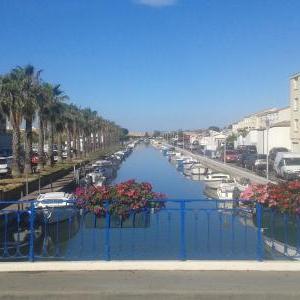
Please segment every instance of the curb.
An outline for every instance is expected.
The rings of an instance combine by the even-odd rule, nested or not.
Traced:
[[[76,261],[64,262],[51,261],[47,262],[4,262],[0,264],[0,272],[31,272],[74,271],[251,271],[274,272],[300,272],[300,262],[290,261],[291,262],[281,261],[272,262],[242,261],[111,261],[107,262],[87,261]]]

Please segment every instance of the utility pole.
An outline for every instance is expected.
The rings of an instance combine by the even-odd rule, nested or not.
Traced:
[[[226,146],[227,142],[226,144],[226,139],[225,137],[224,146],[224,152],[223,157],[224,155],[223,160],[224,158],[224,164],[226,164],[226,156],[227,144]]]
[[[266,124],[267,136],[266,143],[267,143],[266,147],[267,155],[266,153],[267,157],[267,161],[266,172],[266,177],[268,181],[269,179],[269,136],[270,120],[268,119],[266,119]]]

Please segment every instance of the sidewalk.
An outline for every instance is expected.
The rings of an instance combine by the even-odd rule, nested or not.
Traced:
[[[103,271],[89,272],[84,271],[80,272],[59,272],[11,273],[0,273],[0,299],[70,299],[74,300],[81,299],[141,299],[145,300],[191,299],[201,299],[205,300],[220,299],[241,299],[246,300],[250,299],[295,300],[300,298],[299,284],[300,280],[300,273],[278,272],[236,272],[220,271],[216,272],[186,271]]]
[[[42,187],[41,187],[40,191],[41,193],[54,192],[58,192],[62,191],[67,192],[71,192],[73,191],[74,179],[74,175],[72,170],[70,173],[63,177],[55,181],[51,184],[46,185]],[[27,204],[22,203],[22,201],[26,201],[33,200],[37,198],[39,194],[39,190],[37,190],[25,196],[20,199],[18,204],[14,204],[10,205],[4,209],[11,209],[16,210],[20,207],[22,209],[26,208],[29,205]]]

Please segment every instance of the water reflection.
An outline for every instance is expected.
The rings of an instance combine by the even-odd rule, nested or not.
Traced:
[[[215,201],[207,200],[203,193],[203,183],[199,181],[194,181],[187,178],[182,174],[157,150],[149,146],[138,146],[127,160],[122,164],[114,183],[132,179],[149,182],[153,185],[154,191],[165,193],[169,199],[205,199],[185,203],[185,213],[181,211],[183,205],[178,202],[167,202],[166,208],[155,214],[148,211],[141,214],[134,219],[129,219],[123,224],[112,218],[109,230],[104,229],[104,220],[97,219],[94,215],[90,216],[77,209],[66,221],[49,224],[45,221],[37,223],[37,228],[41,231],[41,235],[35,239],[36,256],[43,259],[67,259],[72,260],[105,259],[109,258],[117,260],[134,259],[179,259],[184,254],[187,259],[254,259],[256,255],[256,229],[246,216],[241,216],[235,212],[218,209]],[[185,249],[181,248],[184,243]]]

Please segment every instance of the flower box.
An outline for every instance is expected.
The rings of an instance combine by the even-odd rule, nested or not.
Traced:
[[[110,217],[109,228],[145,228],[150,226],[150,216],[149,212],[138,212],[140,213],[136,213],[130,214],[127,218],[123,218],[117,215],[111,215]],[[102,229],[106,228],[106,218],[103,216],[98,216],[91,212],[87,212],[84,217],[84,224],[85,228],[97,228]]]
[[[105,215],[110,214],[110,228],[141,228],[148,227],[150,222],[149,210],[152,213],[155,213],[165,206],[161,198],[165,198],[162,194],[153,192],[151,184],[143,182],[139,183],[134,180],[131,180],[111,186],[91,187],[87,189],[82,189],[80,188],[76,190],[77,201],[76,202],[77,207],[83,211],[85,216],[85,226],[88,228],[105,228],[106,227]]]

